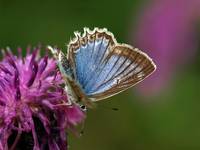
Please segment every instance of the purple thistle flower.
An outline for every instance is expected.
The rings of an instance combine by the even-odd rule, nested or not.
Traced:
[[[27,48],[27,55],[23,58],[21,54],[21,50],[19,47],[18,51],[19,55],[17,56],[13,55],[10,50],[4,52],[3,59],[0,63],[0,150],[28,149],[41,150],[39,149],[60,150],[66,150],[67,148],[66,129],[74,131],[75,127],[85,119],[85,114],[78,106],[74,105],[70,106],[65,104],[69,101],[62,87],[64,83],[60,73],[57,69],[55,60],[47,57],[47,55],[41,59],[40,54],[40,48],[35,48],[31,55],[30,48]],[[26,143],[21,140],[31,139]]]
[[[133,32],[136,40],[136,46],[139,47],[148,53],[155,61],[157,65],[157,71],[150,77],[143,82],[139,87],[140,91],[146,94],[150,94],[157,93],[166,86],[169,82],[175,71],[182,65],[191,61],[195,54],[195,50],[197,47],[198,42],[196,36],[195,29],[197,26],[197,21],[199,21],[200,15],[200,0],[152,0],[149,6],[146,7],[144,12],[141,16],[138,26],[137,33]]]

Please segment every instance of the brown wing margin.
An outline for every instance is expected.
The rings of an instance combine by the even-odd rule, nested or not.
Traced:
[[[104,39],[109,41],[109,43],[107,49],[110,49],[116,45],[116,38],[115,40],[114,35],[105,28],[101,29],[97,28],[94,28],[94,30],[90,30],[90,29],[85,27],[84,29],[84,33],[82,34],[78,32],[74,32],[75,36],[69,43],[68,46],[67,44],[68,50],[67,57],[69,61],[72,65],[74,69],[75,67],[76,68],[74,60],[75,60],[75,56],[78,52],[77,50],[79,49],[83,46],[87,45],[88,41],[94,41],[95,44],[96,39],[101,39],[103,41]],[[91,58],[92,57],[94,49],[93,50],[91,54]],[[76,75],[76,73],[75,68],[74,71],[75,77]],[[102,58],[103,60],[103,57]]]
[[[131,63],[126,66],[122,71],[116,72],[116,74],[112,77],[108,79],[107,79],[97,87],[97,89],[112,80],[116,80],[116,84],[114,84],[111,88],[104,92],[98,94],[90,95],[89,99],[90,98],[96,101],[112,96],[129,88],[135,85],[143,80],[151,74],[156,70],[156,66],[150,57],[145,53],[137,49],[125,44],[121,44],[114,47],[112,52],[107,56],[107,59],[109,59],[114,55],[118,55],[118,57],[126,57],[126,59],[120,66],[121,68],[124,64],[123,63],[127,60],[131,60]]]

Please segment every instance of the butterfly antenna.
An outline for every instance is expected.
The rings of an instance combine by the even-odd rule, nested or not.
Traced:
[[[84,133],[85,125],[84,124],[86,123],[83,123],[80,131],[79,136],[82,136]]]
[[[114,111],[118,111],[120,109],[116,108],[110,108]]]
[[[98,108],[109,110],[115,111],[119,111],[119,108],[114,107],[110,107],[102,106],[102,105]]]
[[[81,137],[84,133],[85,127],[85,122],[84,120],[81,124],[80,131],[79,130],[79,135],[77,136]]]

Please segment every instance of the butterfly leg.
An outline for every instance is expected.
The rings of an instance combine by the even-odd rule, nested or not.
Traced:
[[[72,105],[76,103],[76,102],[74,97],[71,91],[70,90],[70,89],[67,85],[67,83],[64,88],[64,90],[67,96],[67,101],[63,101],[59,104],[56,105],[56,107],[63,106],[74,106]]]

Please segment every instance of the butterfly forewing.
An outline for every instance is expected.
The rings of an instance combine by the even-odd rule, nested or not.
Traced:
[[[107,49],[112,49],[110,48],[114,45],[114,41],[113,41],[111,36],[107,35],[105,31],[101,29],[101,32],[85,30],[84,34],[81,38],[79,34],[74,40],[74,42],[70,42],[69,46],[68,58],[75,69],[75,71],[76,77],[79,83],[82,87],[83,88],[87,86],[91,80],[91,79],[95,72],[99,70],[99,67],[102,67],[101,63],[103,59],[106,55],[106,53],[108,53]]]
[[[101,82],[97,82],[93,85],[92,90],[93,93],[89,95],[89,96],[93,97],[98,100],[99,99],[108,97],[114,95],[131,87],[141,81],[155,70],[155,66],[154,65],[149,57],[137,49],[133,49],[130,47],[126,45],[121,45],[113,48],[113,50],[105,59],[105,61],[111,62],[108,64],[107,62],[103,69],[102,74],[99,75],[104,77],[101,80]]]
[[[75,79],[80,86],[80,87],[87,96],[89,98],[95,101],[109,97],[118,93],[126,89],[131,87],[141,81],[146,77],[152,73],[156,68],[153,62],[146,54],[141,51],[130,46],[125,44],[118,44],[115,39],[113,35],[105,29],[101,30],[95,28],[94,31],[89,31],[87,28],[82,36],[77,35],[75,40],[69,44],[68,58],[72,65],[74,69]]]

